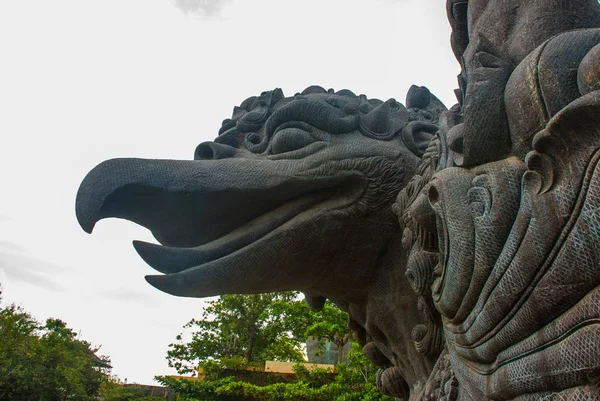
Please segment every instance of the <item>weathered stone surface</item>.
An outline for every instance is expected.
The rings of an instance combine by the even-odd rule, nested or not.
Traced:
[[[393,99],[383,102],[345,91],[333,92],[314,86],[288,99],[278,89],[244,101],[224,123],[217,139],[198,146],[194,161],[119,159],[107,161],[91,171],[79,188],[76,216],[88,232],[99,218],[124,217],[150,228],[162,246],[136,242],[136,249],[151,266],[165,274],[146,278],[157,288],[179,296],[198,296],[297,289],[304,291],[312,308],[319,308],[327,297],[348,311],[366,355],[381,368],[377,383],[384,393],[411,400],[600,400],[600,172],[600,6],[596,0],[447,0],[447,9],[452,31],[451,46],[461,65],[457,105],[448,110],[424,87],[411,87],[404,107]]]
[[[437,137],[437,166],[427,162],[431,179],[420,180],[420,196],[408,196],[410,185],[399,194],[396,210],[406,227],[431,227],[433,215],[436,221],[435,238],[427,241],[438,244],[439,264],[432,270],[431,299],[442,320],[445,350],[422,396],[433,399],[445,397],[437,369],[455,378],[453,398],[460,400],[513,399],[600,399],[597,383],[600,372],[600,304],[597,300],[600,282],[599,223],[597,216],[598,186],[596,169],[600,144],[600,97],[597,80],[599,70],[597,46],[600,41],[600,9],[596,0],[563,2],[519,1],[470,1],[466,4],[448,1],[449,11],[458,8],[467,15],[450,15],[455,32],[453,36],[454,50],[462,64],[460,104],[447,113]],[[417,242],[410,254],[421,251]],[[407,271],[415,270],[409,261]]]
[[[319,87],[311,87],[293,97],[285,98],[279,89],[245,100],[224,123],[217,140],[199,144],[193,161],[118,159],[106,161],[92,170],[81,185],[77,201],[77,216],[83,228],[90,232],[97,220],[108,217],[126,218],[150,229],[162,245],[135,242],[136,250],[147,263],[164,275],[148,276],[147,280],[156,287],[173,295],[199,297],[228,293],[270,292],[294,289],[304,291],[312,307],[318,308],[326,298],[332,299],[352,316],[354,329],[365,332],[391,365],[399,366],[407,383],[402,388],[425,382],[435,361],[434,354],[419,351],[411,345],[413,327],[423,323],[417,301],[406,278],[400,231],[391,208],[398,193],[412,177],[438,126],[439,115],[446,109],[426,88],[411,88],[407,100],[408,108],[393,99],[384,102],[346,91],[332,92]],[[402,320],[390,318],[401,310]]]

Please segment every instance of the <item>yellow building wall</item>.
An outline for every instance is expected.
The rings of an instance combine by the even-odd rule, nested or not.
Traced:
[[[285,362],[267,361],[265,364],[265,372],[285,373],[290,374],[294,374],[293,367],[296,363],[289,362]],[[304,363],[303,365],[309,370],[316,368],[327,369],[334,370],[334,365],[326,364],[316,364]]]

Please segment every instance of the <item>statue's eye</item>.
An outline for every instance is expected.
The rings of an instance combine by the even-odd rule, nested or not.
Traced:
[[[271,148],[272,154],[279,154],[301,149],[317,141],[309,132],[300,128],[292,127],[288,128],[283,128],[276,132],[272,139]]]

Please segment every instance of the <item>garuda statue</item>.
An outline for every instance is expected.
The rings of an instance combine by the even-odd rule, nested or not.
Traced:
[[[457,104],[449,110],[424,87],[411,87],[404,105],[393,99],[384,102],[344,90],[336,92],[315,86],[288,98],[278,89],[245,100],[223,124],[215,141],[199,144],[191,161],[116,159],[101,163],[86,176],[77,195],[76,212],[81,226],[90,233],[98,220],[108,217],[125,218],[149,228],[161,245],[133,242],[140,256],[161,274],[146,277],[158,289],[178,296],[203,297],[220,294],[302,290],[311,307],[318,309],[329,298],[350,314],[350,324],[368,357],[381,368],[377,383],[382,392],[406,400],[600,400],[600,172],[596,172],[600,157],[600,7],[597,0],[447,0],[447,12],[452,29],[451,46],[461,65]]]

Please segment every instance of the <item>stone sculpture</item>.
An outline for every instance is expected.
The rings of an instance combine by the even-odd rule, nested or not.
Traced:
[[[224,293],[301,289],[314,309],[330,298],[348,312],[365,354],[381,368],[377,383],[384,393],[407,400],[600,400],[600,173],[596,172],[600,156],[600,7],[596,0],[447,0],[447,12],[453,31],[450,44],[461,65],[457,105],[448,110],[424,87],[412,87],[404,106],[393,100],[377,101],[345,91],[333,92],[315,86],[287,99],[278,89],[244,101],[224,123],[218,139],[198,146],[194,161],[115,159],[97,166],[82,183],[77,200],[77,218],[87,232],[103,217],[123,217],[148,227],[164,246],[135,242],[141,257],[165,275],[147,277],[155,287],[176,295],[200,297]]]
[[[317,308],[329,297],[351,314],[353,328],[375,339],[385,354],[385,364],[402,366],[403,388],[426,381],[435,360],[432,353],[425,355],[412,346],[411,329],[422,322],[417,309],[417,301],[404,274],[406,261],[402,256],[401,236],[391,208],[398,193],[412,177],[438,126],[439,117],[446,107],[424,87],[412,87],[407,96],[406,107],[392,99],[385,102],[356,95],[346,90],[335,92],[311,86],[300,94],[286,99],[278,89],[248,99],[234,109],[232,118],[225,120],[216,141],[199,144],[193,161],[118,159],[106,161],[90,172],[80,187],[77,202],[77,217],[83,228],[90,233],[96,221],[107,216],[125,218],[147,227],[164,246],[135,242],[136,250],[147,263],[166,275],[148,276],[147,280],[157,288],[175,295],[201,297],[227,293],[268,292],[296,289],[304,291],[310,304]],[[403,320],[389,321],[391,311],[381,305],[400,305],[407,310]]]

